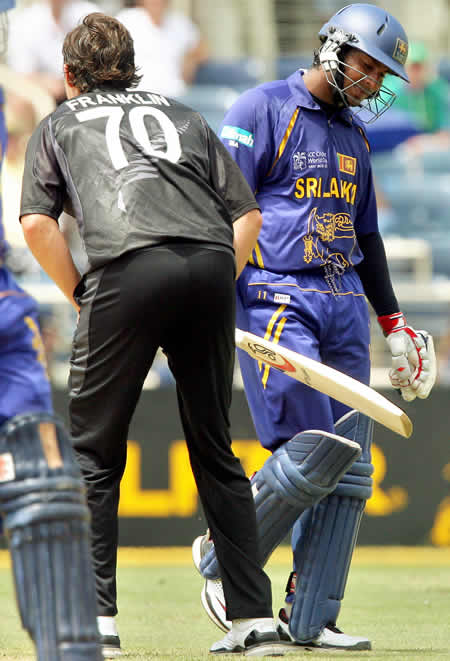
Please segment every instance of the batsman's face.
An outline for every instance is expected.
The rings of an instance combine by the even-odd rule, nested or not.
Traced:
[[[389,72],[388,68],[368,55],[356,49],[351,49],[345,60],[345,65],[343,70],[344,80],[343,90],[349,106],[358,106],[365,100],[376,96],[382,86],[385,75]]]

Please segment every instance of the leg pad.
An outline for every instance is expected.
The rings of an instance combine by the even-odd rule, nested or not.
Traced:
[[[303,514],[298,524],[301,533],[294,549],[294,557],[297,576],[295,598],[289,621],[289,628],[293,637],[300,642],[310,641],[317,637],[327,624],[335,624],[338,616],[347,580],[351,559],[355,545],[366,501],[371,496],[373,467],[371,463],[370,450],[373,431],[373,421],[356,411],[350,411],[336,425],[336,433],[356,441],[362,449],[361,456],[341,478],[334,491]]]
[[[360,445],[339,436],[320,431],[306,431],[297,435],[273,454],[252,478],[252,488],[255,500],[261,555],[264,564],[278,545],[285,537],[301,514],[333,490],[341,477],[361,454]],[[213,579],[220,578],[220,573],[213,546],[210,551],[201,559],[200,570],[204,578]]]
[[[96,620],[96,599],[90,549],[90,516],[85,497],[84,484],[67,433],[59,420],[46,413],[32,413],[16,416],[0,428],[0,511],[4,518],[5,531],[8,537],[12,560],[17,600],[23,626],[28,631],[36,646],[39,661],[101,661],[102,655]]]

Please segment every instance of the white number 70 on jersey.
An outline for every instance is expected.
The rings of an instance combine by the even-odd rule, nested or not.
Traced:
[[[166,114],[157,108],[149,107],[133,107],[129,112],[128,116],[132,134],[144,153],[155,158],[164,159],[176,164],[182,154],[179,136],[176,127]],[[129,165],[120,137],[120,126],[125,113],[122,107],[116,106],[102,106],[81,111],[75,114],[79,122],[83,122],[106,117],[105,139],[113,167],[117,170],[121,169]],[[158,121],[165,139],[166,150],[157,149],[151,142],[144,121],[144,116],[150,116]]]

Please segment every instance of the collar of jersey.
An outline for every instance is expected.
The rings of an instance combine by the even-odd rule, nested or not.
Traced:
[[[322,111],[319,105],[315,101],[306,86],[303,80],[303,76],[306,70],[300,69],[289,76],[287,80],[290,89],[298,106],[303,108]],[[335,118],[347,124],[352,125],[354,118],[353,113],[348,108],[344,108],[336,111]]]

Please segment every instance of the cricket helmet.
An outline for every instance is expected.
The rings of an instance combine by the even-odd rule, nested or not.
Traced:
[[[401,24],[388,12],[374,5],[358,3],[346,6],[337,12],[319,31],[319,37],[322,43],[318,51],[318,57],[329,83],[338,91],[345,105],[349,105],[346,95],[352,85],[346,86],[344,61],[338,57],[350,47],[360,50],[388,68],[389,72],[409,82],[404,66],[408,55],[408,38]],[[387,88],[382,85],[378,93],[364,102],[363,107],[373,115],[369,121],[373,121],[392,104],[396,96]],[[360,83],[367,77],[360,71],[361,75]]]

